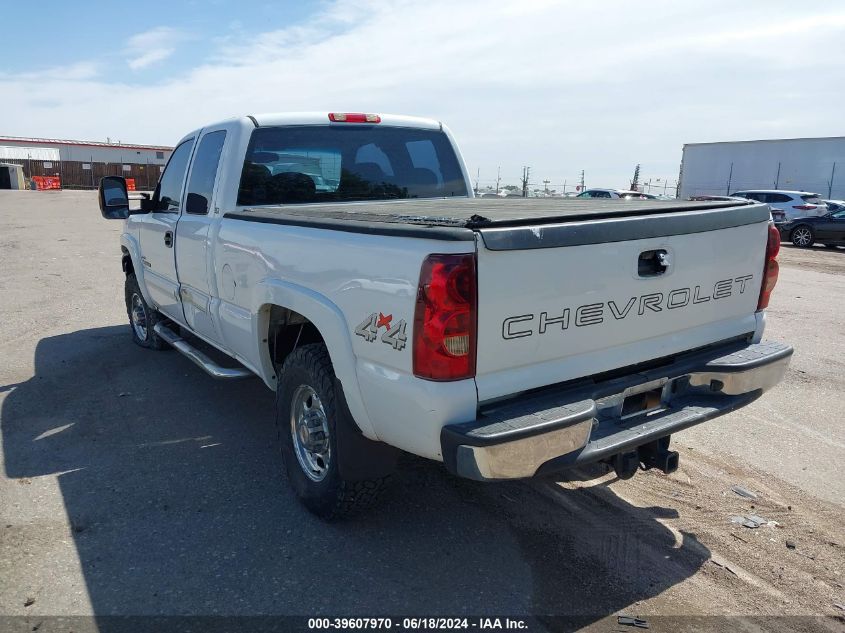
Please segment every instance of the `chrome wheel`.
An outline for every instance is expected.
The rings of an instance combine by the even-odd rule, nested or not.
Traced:
[[[148,334],[148,330],[147,323],[148,323],[146,310],[142,299],[138,293],[134,293],[131,298],[131,308],[130,312],[131,322],[135,334],[140,341],[146,341]]]
[[[304,473],[313,481],[318,482],[323,480],[328,473],[330,465],[331,455],[328,420],[323,405],[314,389],[306,385],[301,385],[294,392],[291,403],[290,424],[293,444],[297,459]]]
[[[806,227],[799,227],[793,231],[792,238],[792,242],[797,246],[804,247],[809,246],[812,242],[812,233],[810,229]]]

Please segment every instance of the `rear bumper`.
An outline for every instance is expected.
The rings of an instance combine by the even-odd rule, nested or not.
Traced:
[[[483,409],[474,422],[444,426],[441,432],[441,446],[445,465],[455,474],[475,480],[495,480],[525,478],[597,461],[632,450],[681,430],[747,405],[783,378],[793,352],[792,347],[778,343],[733,343],[679,356],[667,363],[647,370],[635,369],[629,374],[602,381],[584,381],[562,388],[547,390]],[[635,399],[637,411],[629,414]]]

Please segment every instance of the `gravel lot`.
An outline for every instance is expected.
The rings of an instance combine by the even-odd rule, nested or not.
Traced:
[[[150,353],[131,344],[123,302],[118,238],[121,224],[100,219],[93,194],[77,192],[0,192],[0,591],[0,616],[25,616],[0,622],[16,630],[64,630],[44,616],[95,615],[99,619],[76,621],[75,631],[114,615],[431,615],[578,615],[578,624],[600,631],[619,630],[613,614],[638,615],[654,621],[656,630],[842,630],[845,600],[845,477],[841,474],[845,455],[845,249],[783,247],[780,280],[769,311],[768,337],[793,343],[796,351],[786,382],[746,409],[677,435],[673,445],[681,454],[681,470],[670,476],[645,472],[626,482],[593,469],[568,480],[484,485],[450,477],[439,465],[408,457],[389,496],[377,512],[342,524],[324,524],[302,510],[289,490],[279,463],[271,394],[258,380],[227,384],[213,381],[176,353]],[[753,529],[730,523],[734,514],[757,514],[778,523]],[[534,621],[536,628],[572,628],[575,621]],[[729,489],[737,483],[757,493],[757,499],[742,498]],[[659,616],[727,616],[720,619],[660,620]]]

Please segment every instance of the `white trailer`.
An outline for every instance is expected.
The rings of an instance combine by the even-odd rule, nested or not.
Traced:
[[[684,144],[680,175],[679,195],[682,199],[695,195],[728,195],[736,191],[754,189],[781,189],[814,192],[828,199],[845,199],[845,137],[782,139]]]

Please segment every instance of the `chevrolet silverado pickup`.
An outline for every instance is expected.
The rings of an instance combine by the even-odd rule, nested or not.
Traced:
[[[256,376],[274,391],[283,462],[292,486],[307,508],[324,518],[339,517],[370,505],[393,470],[400,450],[441,462],[455,475],[482,481],[536,477],[593,462],[604,462],[624,479],[642,468],[677,469],[678,453],[668,449],[671,434],[747,405],[782,379],[793,351],[789,346],[762,341],[767,305],[777,279],[779,238],[766,205],[733,201],[707,202],[524,199],[503,201],[474,198],[465,166],[450,131],[438,121],[401,116],[351,113],[248,115],[197,129],[179,141],[153,193],[131,210],[124,179],[109,176],[100,183],[99,202],[103,217],[124,220],[121,243],[127,313],[134,343],[155,350],[175,348],[219,380]]]

